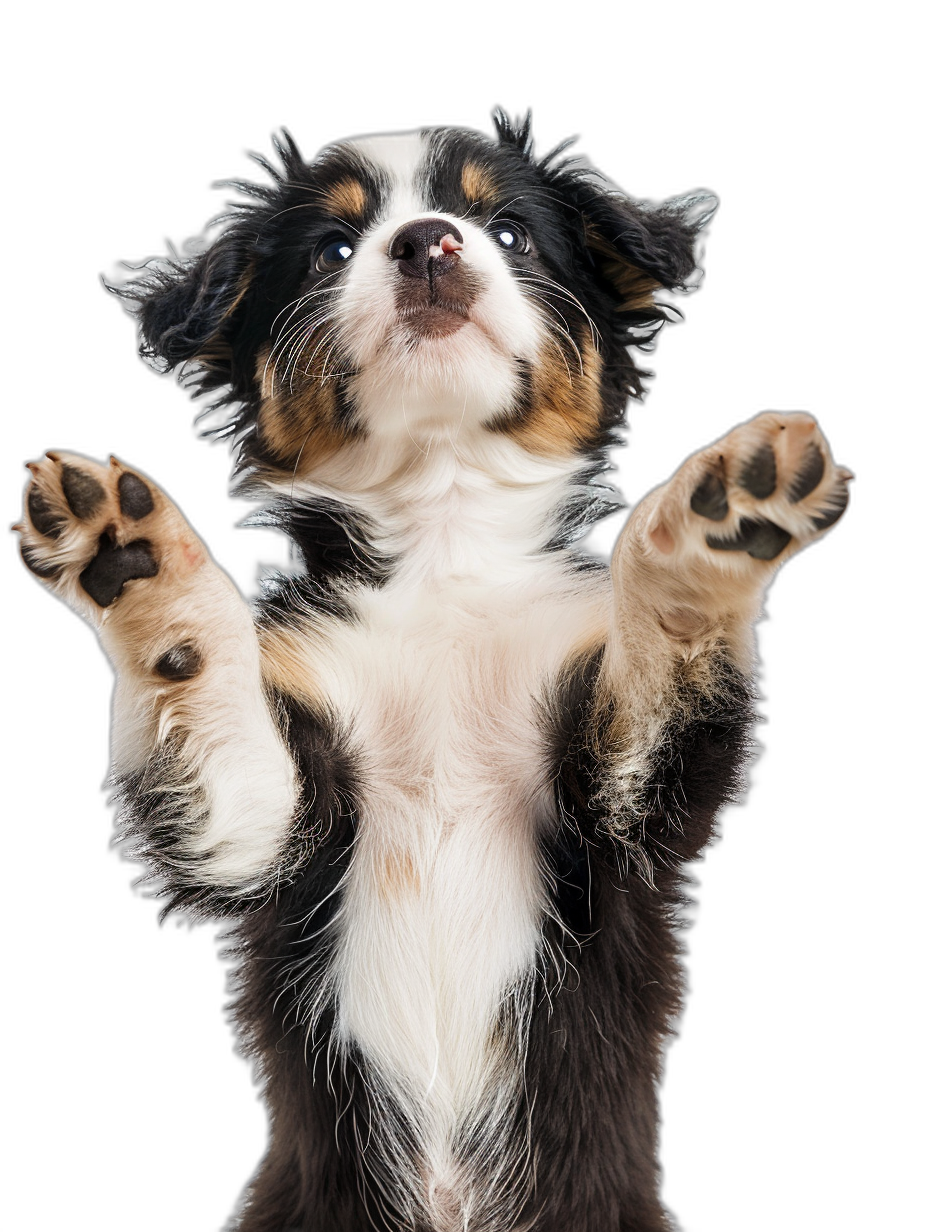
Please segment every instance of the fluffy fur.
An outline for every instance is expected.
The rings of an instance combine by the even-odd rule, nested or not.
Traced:
[[[237,451],[239,483],[262,503],[257,517],[290,535],[300,566],[270,582],[252,612],[170,501],[136,470],[57,452],[32,465],[21,538],[25,563],[96,626],[118,672],[113,765],[123,836],[173,910],[230,920],[238,1024],[271,1108],[271,1144],[231,1224],[242,1232],[606,1232],[665,1232],[671,1225],[658,1197],[656,1089],[662,1045],[681,1003],[677,926],[687,865],[711,838],[717,809],[737,791],[752,718],[752,622],[774,569],[841,516],[850,474],[835,466],[813,419],[802,414],[759,416],[690,459],[631,514],[608,569],[579,548],[584,530],[616,502],[603,476],[608,448],[644,378],[631,352],[649,346],[669,312],[655,294],[688,289],[696,269],[694,244],[715,203],[701,192],[658,205],[632,200],[559,151],[536,159],[527,125],[497,114],[495,138],[449,128],[340,142],[308,163],[285,135],[263,185],[248,184],[200,255],[158,262],[118,291],[137,311],[144,354],[210,396]]]

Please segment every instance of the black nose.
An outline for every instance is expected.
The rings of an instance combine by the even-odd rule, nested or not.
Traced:
[[[405,275],[424,279],[449,272],[459,262],[458,251],[463,245],[463,238],[459,230],[446,220],[439,218],[417,219],[401,227],[392,237],[388,250],[389,257],[397,262],[399,270]]]

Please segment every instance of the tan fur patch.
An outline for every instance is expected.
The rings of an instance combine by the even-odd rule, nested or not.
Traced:
[[[590,248],[600,256],[602,269],[622,299],[621,309],[627,311],[651,308],[654,303],[654,293],[661,285],[658,281],[618,255],[613,248],[594,233],[588,233],[587,239]]]
[[[602,410],[600,385],[602,360],[588,337],[581,345],[582,374],[573,354],[571,368],[554,342],[550,343],[546,351],[533,367],[532,407],[524,418],[516,422],[500,423],[500,429],[509,433],[531,452],[552,456],[569,456],[594,438],[599,427]]]
[[[257,631],[261,654],[262,672],[266,684],[313,706],[324,707],[325,701],[315,682],[315,673],[312,666],[313,657],[318,651],[309,625],[302,623],[295,625],[283,625],[259,626]]]
[[[418,893],[421,883],[420,874],[408,850],[387,851],[383,858],[380,888],[385,898],[400,897],[410,890]]]
[[[322,197],[322,204],[329,213],[336,217],[346,218],[358,222],[362,219],[367,203],[367,196],[363,186],[357,179],[347,178],[338,181],[326,190]]]
[[[295,475],[304,473],[343,446],[350,433],[336,425],[336,398],[334,384],[311,379],[291,390],[288,383],[277,383],[274,365],[268,365],[266,350],[258,355],[257,374],[265,392],[257,423],[257,441],[260,454],[265,455],[267,467],[277,466]]]
[[[498,194],[498,190],[495,180],[487,167],[480,164],[468,161],[464,164],[461,174],[461,183],[464,194],[469,203],[486,202],[493,200]]]

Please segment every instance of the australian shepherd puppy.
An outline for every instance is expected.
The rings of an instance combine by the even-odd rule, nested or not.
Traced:
[[[174,911],[229,920],[237,1023],[270,1107],[271,1143],[231,1225],[243,1232],[659,1232],[672,1226],[658,1195],[656,1088],[663,1044],[681,1003],[678,924],[686,866],[711,838],[716,810],[736,792],[752,719],[753,622],[773,571],[841,517],[850,473],[835,466],[815,420],[804,414],[763,413],[689,459],[631,513],[608,567],[577,546],[591,522],[615,507],[605,455],[643,378],[631,351],[651,342],[667,314],[656,295],[686,288],[695,270],[694,243],[715,202],[704,193],[655,204],[635,201],[562,152],[536,159],[527,125],[497,113],[495,137],[447,128],[342,141],[308,163],[285,135],[264,185],[237,184],[244,196],[200,255],[156,263],[118,290],[137,311],[144,355],[187,374],[226,408],[243,487],[261,501],[260,519],[290,535],[300,566],[271,580],[254,608],[246,604],[168,496],[136,468],[58,451],[31,465],[21,544],[27,566],[95,626],[116,670],[114,769],[122,834]]]

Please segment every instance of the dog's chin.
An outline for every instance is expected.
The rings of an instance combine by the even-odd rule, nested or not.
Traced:
[[[405,341],[413,345],[445,339],[456,333],[469,323],[469,317],[463,312],[437,304],[423,306],[404,316],[402,326]]]

